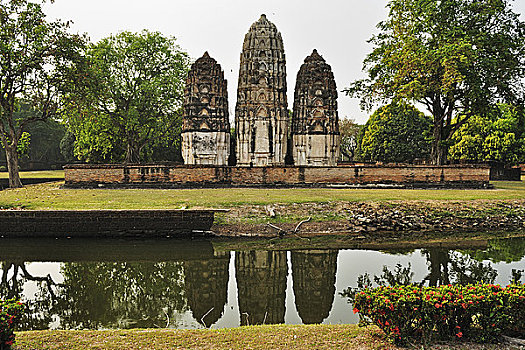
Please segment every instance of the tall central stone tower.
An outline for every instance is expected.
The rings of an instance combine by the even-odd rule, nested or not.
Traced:
[[[286,63],[282,37],[276,26],[267,19],[264,13],[259,20],[253,24],[245,37],[240,62],[237,102],[235,113],[235,120],[237,147],[237,166],[263,166],[284,165],[287,148],[288,125],[289,121],[287,107],[286,88]]]

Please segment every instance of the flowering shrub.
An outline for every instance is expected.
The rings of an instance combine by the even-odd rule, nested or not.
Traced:
[[[9,350],[13,344],[15,339],[14,330],[16,324],[22,314],[24,310],[24,306],[21,302],[14,300],[5,300],[7,301],[0,300],[0,350]]]
[[[525,285],[512,285],[505,288],[496,285],[485,284],[481,285],[452,286],[448,285],[437,287],[421,287],[413,285],[390,287],[383,286],[362,291],[355,295],[354,313],[359,313],[360,319],[360,324],[368,324],[372,323],[378,326],[396,343],[403,343],[409,338],[418,338],[425,342],[432,340],[444,340],[466,338],[477,341],[493,341],[503,334],[517,335],[525,333]]]

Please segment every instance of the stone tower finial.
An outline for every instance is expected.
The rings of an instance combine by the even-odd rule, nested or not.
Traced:
[[[312,53],[311,55],[306,57],[304,61],[305,63],[317,61],[325,62],[324,58],[318,53],[317,49],[313,49]]]

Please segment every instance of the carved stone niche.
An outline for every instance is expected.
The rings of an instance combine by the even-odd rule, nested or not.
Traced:
[[[296,82],[292,120],[292,128],[291,133],[292,139],[294,164],[298,166],[336,166],[339,153],[340,135],[338,126],[337,95],[337,90],[334,77],[331,68],[314,48],[312,54],[306,58],[298,73]]]
[[[282,38],[275,25],[262,15],[260,19],[253,24],[245,37],[241,54],[238,89],[238,96],[235,114],[237,150],[236,148],[237,166],[263,166],[284,165],[287,151],[287,142],[289,122],[287,108],[286,89],[286,64]]]
[[[227,82],[224,78],[224,74],[219,64],[206,53],[194,63],[189,71],[186,83],[183,111],[182,142],[182,153],[185,164],[196,165],[228,165],[228,159],[230,151],[230,129],[228,107]]]

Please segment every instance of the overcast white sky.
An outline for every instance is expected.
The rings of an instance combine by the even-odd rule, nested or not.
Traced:
[[[305,57],[315,48],[332,67],[339,91],[351,82],[364,76],[361,70],[363,60],[372,48],[366,42],[375,31],[376,24],[386,17],[386,0],[182,0],[56,0],[54,4],[46,4],[46,12],[50,17],[74,21],[73,32],[87,32],[93,42],[123,30],[138,31],[146,29],[177,37],[180,46],[195,60],[206,51],[220,63],[228,80],[230,113],[234,112],[240,55],[243,39],[250,26],[264,12],[282,33],[287,60],[288,104],[292,108],[296,74]],[[358,101],[349,98],[339,92],[339,116],[351,118],[364,124],[368,118],[366,113],[360,110]],[[525,0],[515,0],[514,8],[525,20]]]

